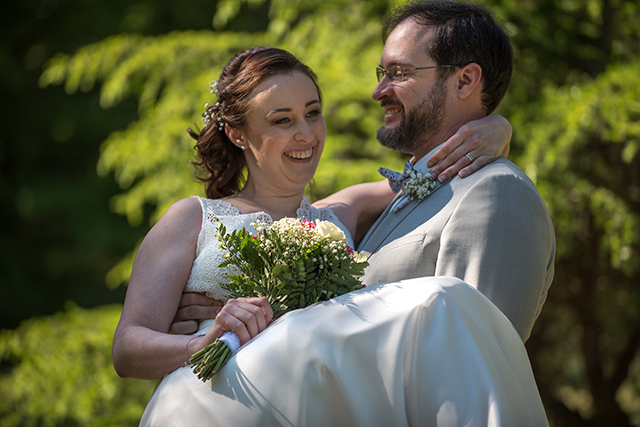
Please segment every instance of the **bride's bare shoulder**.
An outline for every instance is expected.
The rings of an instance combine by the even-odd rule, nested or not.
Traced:
[[[194,197],[192,198],[185,198],[177,201],[168,208],[151,230],[156,234],[166,235],[183,234],[187,236],[197,236],[200,230],[202,222],[202,208],[199,199]]]
[[[198,198],[194,197],[187,198],[181,199],[171,205],[167,210],[162,217],[163,218],[167,217],[173,220],[178,220],[179,218],[183,218],[189,220],[195,217],[201,216],[202,210],[201,204]]]

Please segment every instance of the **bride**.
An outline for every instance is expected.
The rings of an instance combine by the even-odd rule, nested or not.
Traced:
[[[361,236],[394,196],[385,182],[361,184],[341,193],[345,207],[338,218],[329,208],[314,208],[304,196],[304,188],[313,177],[322,153],[326,134],[320,94],[314,73],[288,52],[273,48],[261,47],[243,51],[231,59],[212,88],[219,100],[204,113],[206,126],[196,138],[200,163],[206,170],[206,198],[188,198],[176,202],[146,236],[137,253],[121,317],[114,336],[112,354],[115,369],[120,376],[161,380],[146,409],[140,425],[381,425],[514,425],[539,425],[547,422],[521,339],[506,317],[476,290],[455,278],[423,278],[371,287],[286,315],[271,325],[272,312],[266,298],[227,300],[218,284],[226,280],[225,271],[218,268],[222,255],[215,237],[218,218],[229,230],[247,227],[256,219],[268,222],[286,217],[329,220],[341,228],[354,246],[352,236]],[[192,354],[218,339],[226,331],[234,331],[245,345],[211,381],[202,383],[186,364]],[[184,292],[203,292],[220,302],[216,318],[202,322],[196,335],[187,336],[168,333]],[[492,116],[473,123],[500,147],[509,144]],[[496,148],[486,143],[482,150],[489,153]]]

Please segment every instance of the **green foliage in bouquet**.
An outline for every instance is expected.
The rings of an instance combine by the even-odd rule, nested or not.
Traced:
[[[250,297],[267,297],[272,308],[275,319],[292,310],[306,307],[317,302],[324,301],[363,287],[359,279],[368,263],[364,255],[356,253],[349,247],[341,230],[330,222],[285,218],[270,225],[255,224],[258,234],[254,236],[244,228],[227,233],[226,228],[221,223],[218,229],[218,238],[221,243],[220,247],[226,251],[225,260],[219,267],[230,269],[229,283],[219,284],[229,292],[229,298]],[[191,364],[200,379],[205,381],[217,373],[232,356],[232,352],[223,341],[218,340],[192,356]]]
[[[304,307],[355,290],[362,286],[357,277],[361,276],[367,264],[364,256],[355,254],[347,245],[343,235],[319,234],[320,227],[333,227],[340,232],[333,224],[323,222],[318,225],[312,222],[288,219],[280,221],[269,227],[260,228],[260,236],[254,237],[244,229],[236,230],[227,235],[224,225],[218,230],[222,248],[226,249],[225,260],[220,267],[230,267],[240,269],[239,274],[230,274],[230,283],[221,285],[225,289],[229,291],[231,298],[267,296],[274,312],[274,320],[290,310]]]

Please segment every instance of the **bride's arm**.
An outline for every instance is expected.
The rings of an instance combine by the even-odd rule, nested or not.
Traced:
[[[173,205],[147,235],[140,246],[134,263],[121,318],[115,333],[112,350],[113,362],[118,376],[145,379],[158,379],[179,367],[194,353],[212,342],[228,329],[237,333],[243,342],[263,330],[271,319],[271,310],[265,299],[234,300],[222,308],[209,332],[201,337],[168,334],[192,266],[201,220],[201,209],[196,199],[184,199]]]
[[[474,121],[469,122],[459,128],[457,132],[436,151],[428,161],[428,166],[432,168],[432,176],[443,182],[458,173],[463,178],[478,170],[485,165],[497,159],[502,155],[506,157],[509,151],[512,131],[511,126],[504,117],[497,115],[490,115]],[[386,181],[373,183],[361,184],[346,188],[326,198],[313,203],[317,207],[330,207],[349,231],[357,245],[378,217],[394,197]],[[465,156],[468,152],[474,159],[473,163]]]

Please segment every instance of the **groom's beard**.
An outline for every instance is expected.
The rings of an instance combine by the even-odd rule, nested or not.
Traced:
[[[433,88],[423,102],[411,111],[405,111],[403,120],[394,128],[380,127],[377,132],[377,139],[382,145],[393,149],[402,153],[413,153],[419,148],[430,142],[433,137],[441,128],[445,109],[445,105],[447,92],[447,88],[444,82],[437,81]]]

